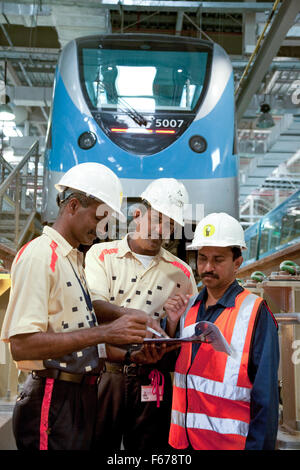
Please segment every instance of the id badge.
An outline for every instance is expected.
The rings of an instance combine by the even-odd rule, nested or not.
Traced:
[[[147,385],[149,386],[142,386],[141,389],[141,402],[144,402],[157,401],[157,395],[152,392],[152,388],[153,389],[152,385]],[[159,401],[162,401],[163,399],[163,387],[161,386],[159,386]]]

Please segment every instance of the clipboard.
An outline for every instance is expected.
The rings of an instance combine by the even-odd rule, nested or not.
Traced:
[[[150,344],[154,343],[155,344],[162,344],[164,343],[172,345],[177,344],[190,342],[195,343],[203,343],[203,339],[202,341],[199,336],[193,336],[195,337],[183,338],[163,338],[165,337],[159,338],[144,338],[144,339],[143,343]]]
[[[201,321],[183,329],[182,336],[179,338],[145,338],[144,341],[145,344],[149,344],[154,343],[158,345],[163,343],[173,345],[177,344],[190,343],[201,343],[210,344],[216,351],[223,352],[228,355],[234,358],[236,354],[231,345],[228,344],[222,333],[219,329],[214,323],[206,321]]]

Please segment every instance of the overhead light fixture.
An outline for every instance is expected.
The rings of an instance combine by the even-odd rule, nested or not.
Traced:
[[[1,121],[0,119],[0,130],[2,130],[3,136],[8,137],[22,137],[23,135],[20,129],[17,128],[15,122],[11,120],[12,121]]]
[[[0,121],[11,121],[15,119],[15,115],[11,107],[8,103],[10,102],[6,100],[6,102],[5,103],[0,105]]]
[[[260,107],[260,113],[261,113],[258,118],[256,123],[256,127],[260,129],[267,129],[275,126],[275,123],[270,113],[271,108],[270,108],[269,104],[265,103],[263,103]]]

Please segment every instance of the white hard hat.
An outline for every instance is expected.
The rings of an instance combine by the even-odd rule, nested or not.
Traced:
[[[187,191],[184,185],[180,182],[173,178],[162,178],[154,180],[150,183],[140,196],[140,197],[148,202],[153,209],[163,214],[183,226],[184,226],[184,219],[183,217],[184,205],[189,203],[189,199]]]
[[[121,207],[123,194],[121,182],[115,173],[109,168],[102,164],[94,162],[86,162],[74,166],[65,173],[57,184],[55,184],[55,188],[60,192],[64,191],[67,188],[71,188],[85,193],[87,196],[91,196],[108,205],[114,212],[118,214],[120,218],[124,220],[125,216],[121,211]]]
[[[202,219],[197,225],[192,243],[186,248],[196,249],[200,249],[205,246],[215,246],[219,247],[236,246],[242,249],[247,249],[244,237],[244,231],[240,223],[233,217],[226,213],[211,213]]]

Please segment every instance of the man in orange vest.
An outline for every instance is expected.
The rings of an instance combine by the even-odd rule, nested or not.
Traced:
[[[180,333],[184,336],[184,329],[200,321],[209,321],[216,324],[235,353],[231,356],[216,350],[209,343],[183,343],[176,364],[174,376],[172,412],[169,444],[176,449],[215,450],[250,450],[275,449],[278,423],[278,383],[277,374],[279,358],[277,323],[263,299],[253,294],[239,285],[235,278],[243,259],[241,250],[246,249],[243,229],[237,220],[225,213],[207,215],[197,226],[191,248],[198,250],[198,271],[204,287],[198,295],[191,297],[188,306],[184,305],[184,298],[179,295],[167,301],[165,308],[169,318],[173,323],[174,331],[180,317]]]

